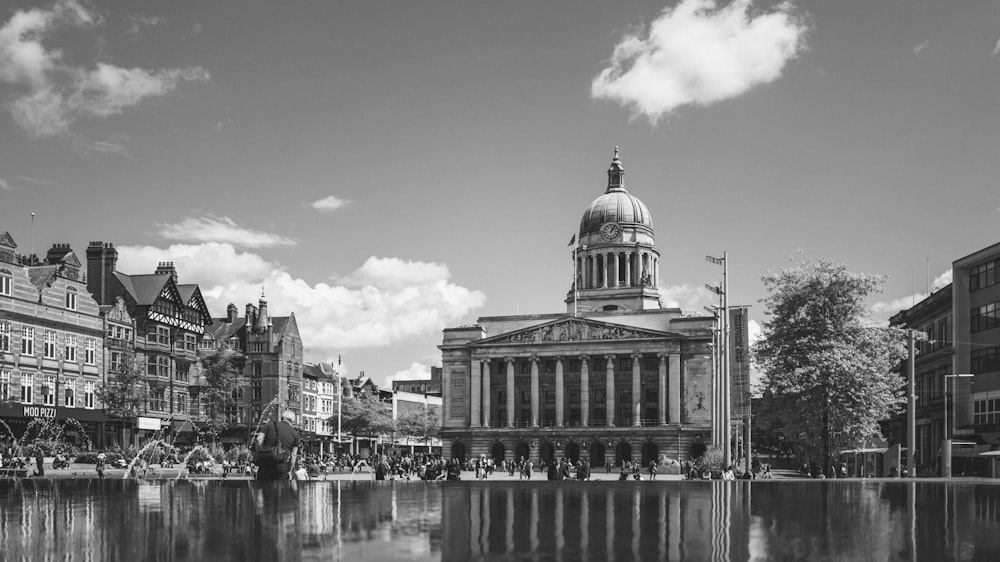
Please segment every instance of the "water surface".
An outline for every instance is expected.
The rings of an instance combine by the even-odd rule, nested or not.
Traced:
[[[5,560],[321,560],[633,560],[999,560],[1000,552],[1000,484],[985,482],[853,481],[659,482],[312,482],[257,484],[251,481],[194,480],[140,482],[128,480],[0,480],[0,553]]]

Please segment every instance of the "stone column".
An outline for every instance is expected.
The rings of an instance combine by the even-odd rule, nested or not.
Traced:
[[[641,407],[642,403],[641,398],[641,354],[632,354],[632,398],[633,426],[641,426]]]
[[[667,425],[668,421],[667,402],[667,355],[662,353],[658,355],[659,359],[658,384],[658,408],[657,408],[660,425]]]
[[[482,414],[484,427],[490,427],[491,423],[491,361],[488,359],[482,361]]]
[[[659,262],[658,258],[654,257],[653,260],[653,284],[654,288],[658,288],[659,284]]]
[[[609,285],[608,279],[609,277],[608,273],[609,269],[609,263],[610,253],[602,253],[603,261],[603,273],[604,271],[602,287],[606,289]]]
[[[625,252],[625,282],[624,287],[632,287],[631,274],[631,269],[632,262],[631,258],[632,254],[631,252]]]
[[[595,253],[591,258],[591,273],[592,277],[590,287],[593,288],[598,288],[598,257]]]
[[[615,355],[606,355],[606,418],[608,427],[614,427],[615,390],[614,383],[614,365]]]
[[[450,399],[452,391],[450,382],[451,378],[449,369],[446,365],[442,370],[442,426],[448,423],[450,417]],[[339,387],[338,392],[343,392],[343,388]]]
[[[669,390],[668,394],[669,400],[669,423],[681,423],[681,403],[680,399],[681,377],[680,354],[668,354],[669,369],[668,373],[669,381]]]
[[[539,421],[539,360],[537,356],[531,357],[531,385],[530,389],[531,397],[531,421],[532,427],[539,427]]]
[[[515,400],[514,359],[509,357],[505,358],[506,364],[506,383],[507,395],[506,399],[507,415],[507,423],[509,427],[515,427]]]
[[[471,406],[470,427],[481,427],[481,364],[479,359],[473,359],[470,364],[470,388]]]
[[[614,271],[613,280],[613,286],[615,287],[619,286],[619,278],[620,258],[619,253],[615,251],[613,258]]]
[[[581,422],[581,426],[586,427],[589,425],[589,373],[588,356],[580,355],[581,367],[581,381],[580,400]]]
[[[555,373],[556,413],[556,426],[561,428],[564,424],[564,382],[563,361],[563,357],[556,357]]]

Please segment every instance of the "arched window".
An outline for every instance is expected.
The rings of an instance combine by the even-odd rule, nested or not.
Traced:
[[[65,297],[65,307],[69,310],[77,310],[77,292],[76,288],[72,287],[67,287]]]

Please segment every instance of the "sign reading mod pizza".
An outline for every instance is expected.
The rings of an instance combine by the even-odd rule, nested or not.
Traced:
[[[53,420],[56,416],[56,408],[52,407],[34,406],[23,406],[23,417],[49,418]]]

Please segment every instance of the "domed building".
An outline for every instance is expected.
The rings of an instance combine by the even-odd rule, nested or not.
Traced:
[[[616,147],[604,191],[584,211],[572,251],[576,266],[576,280],[565,298],[566,313],[480,317],[476,324],[444,329],[442,346],[443,426],[444,456],[463,459],[488,455],[499,461],[526,458],[536,464],[564,457],[574,462],[585,459],[596,467],[633,460],[647,466],[651,460],[684,460],[699,456],[712,439],[712,316],[684,314],[679,308],[664,308],[659,294],[661,254],[656,247],[651,213],[644,203],[625,188],[625,170]]]

